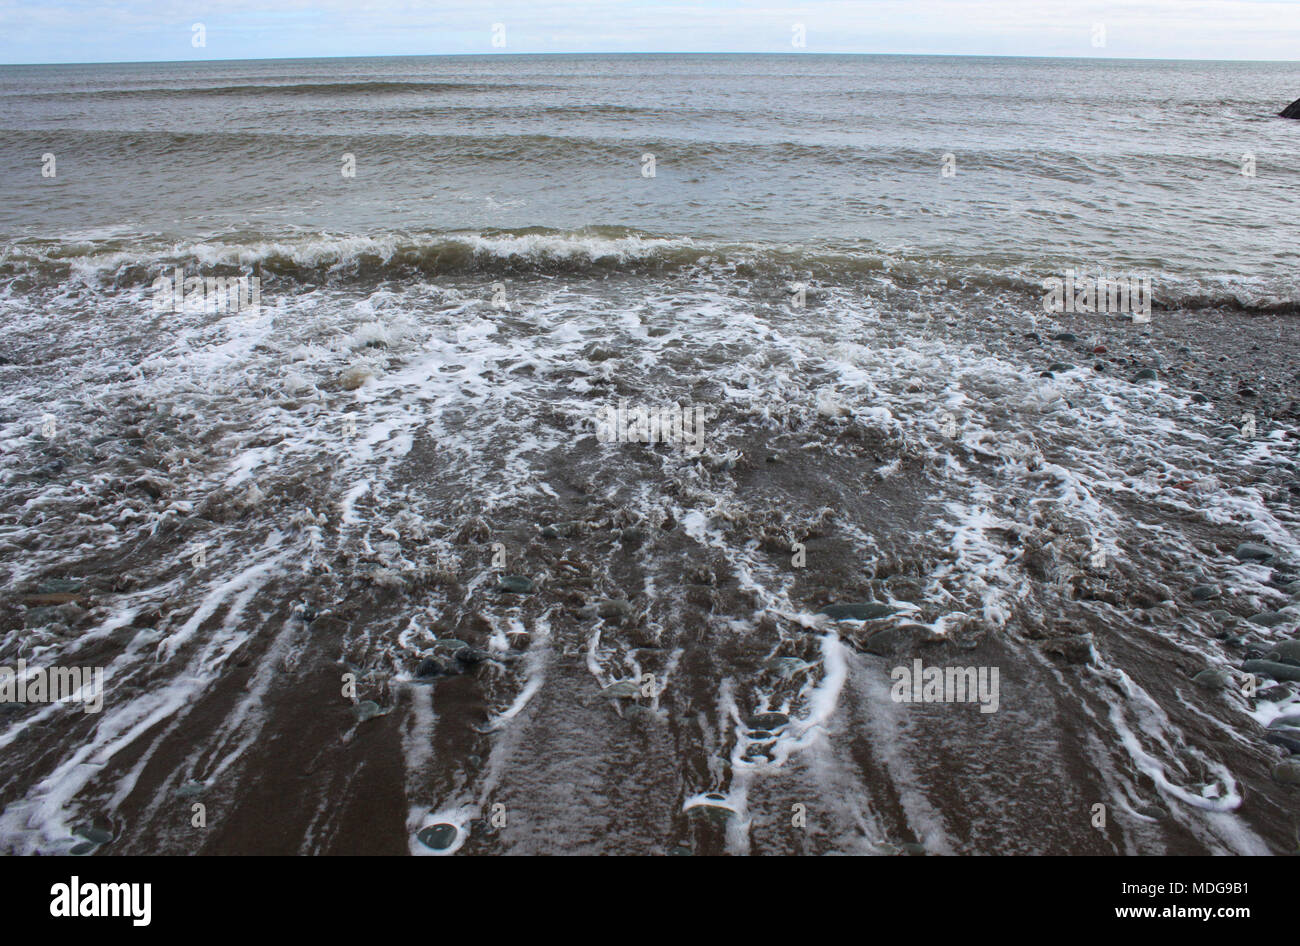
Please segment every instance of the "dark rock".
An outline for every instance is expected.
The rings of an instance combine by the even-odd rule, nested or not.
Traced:
[[[567,521],[550,524],[541,528],[541,533],[542,537],[550,539],[565,537],[569,537],[578,532],[581,524],[579,521]]]
[[[1051,336],[1051,339],[1056,341],[1071,342],[1077,341],[1077,337],[1073,333],[1067,332],[1061,332]]]
[[[366,700],[359,703],[354,707],[354,711],[359,723],[363,723],[371,719],[386,715],[388,711],[380,707],[378,703],[370,700]]]
[[[1295,620],[1292,616],[1281,612],[1272,611],[1270,612],[1261,612],[1247,618],[1250,622],[1262,627],[1272,627],[1291,622]]]
[[[1213,586],[1201,584],[1193,587],[1190,592],[1190,597],[1196,601],[1204,601],[1213,599],[1219,597],[1219,590]]]
[[[24,627],[29,629],[44,626],[59,621],[59,608],[54,606],[30,608],[23,613]]]
[[[1073,371],[1074,365],[1066,363],[1057,362],[1049,365],[1047,371],[1053,373]]]
[[[581,612],[584,617],[599,617],[614,622],[620,622],[632,616],[634,609],[631,603],[625,599],[603,599],[593,604],[584,607]]]
[[[37,595],[61,595],[70,594],[74,595],[82,591],[85,583],[79,579],[52,579],[40,584],[37,589]]]
[[[788,724],[789,718],[786,714],[777,712],[768,712],[751,716],[744,721],[751,730],[761,730],[772,731]]]
[[[1155,380],[1157,379],[1157,373],[1154,369],[1148,368],[1140,370],[1134,377],[1134,381]]]
[[[915,625],[901,625],[882,630],[870,635],[859,647],[866,652],[878,656],[892,656],[910,649],[917,641],[919,636],[928,630]]]
[[[1300,760],[1292,759],[1286,759],[1276,764],[1272,770],[1272,777],[1279,782],[1292,785],[1300,785]]]
[[[1085,664],[1091,662],[1092,652],[1092,642],[1090,633],[1075,636],[1048,640],[1043,648],[1046,653],[1062,660],[1068,664]]]
[[[1287,681],[1300,682],[1300,667],[1273,661],[1258,659],[1246,660],[1242,668],[1247,672],[1280,681]]]
[[[535,588],[535,584],[530,578],[520,575],[503,575],[498,577],[497,589],[503,593],[522,594],[531,594]]]
[[[417,840],[426,847],[435,850],[446,850],[454,844],[459,834],[458,829],[453,825],[445,823],[439,823],[422,828],[416,835]]]
[[[1192,678],[1194,683],[1206,689],[1216,690],[1226,688],[1232,685],[1233,681],[1231,673],[1225,670],[1213,668],[1200,671]]]
[[[1300,665],[1300,640],[1290,640],[1267,645],[1265,649],[1266,656],[1273,660],[1294,665]]]
[[[431,678],[443,675],[452,674],[456,671],[445,662],[437,658],[429,657],[422,661],[416,671],[416,678],[421,679]]]
[[[1264,545],[1250,542],[1240,543],[1234,552],[1234,556],[1241,561],[1267,561],[1275,556],[1273,550]]]
[[[74,829],[74,834],[95,845],[102,845],[107,844],[113,840],[113,836],[110,832],[92,825],[83,825]]]
[[[888,616],[896,612],[896,608],[876,602],[867,602],[863,603],[849,603],[828,605],[819,612],[836,621],[847,620],[862,621],[873,620]]]
[[[1282,732],[1268,732],[1265,737],[1266,742],[1283,748],[1293,755],[1300,754],[1300,732],[1292,736]]]

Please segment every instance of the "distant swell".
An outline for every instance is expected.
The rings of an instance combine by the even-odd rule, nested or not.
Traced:
[[[30,98],[87,96],[97,100],[151,98],[232,97],[248,97],[286,95],[362,96],[371,94],[402,93],[415,94],[500,91],[509,92],[546,90],[554,86],[532,84],[496,83],[373,81],[347,82],[298,83],[196,87],[144,88],[100,90],[67,90],[30,94]]]

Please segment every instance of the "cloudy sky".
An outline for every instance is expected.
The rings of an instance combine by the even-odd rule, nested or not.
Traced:
[[[1300,59],[1300,0],[925,0],[701,0],[693,3],[644,0],[277,0],[0,0],[0,63],[272,58],[282,57],[629,51],[700,52],[713,51],[959,54],[1224,59]],[[205,46],[193,45],[194,24],[204,25]],[[797,23],[805,29],[806,46],[792,46]],[[493,26],[504,26],[504,46],[493,46]]]

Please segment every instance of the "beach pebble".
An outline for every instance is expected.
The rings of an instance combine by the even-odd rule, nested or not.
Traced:
[[[1268,612],[1261,612],[1253,615],[1248,618],[1250,622],[1262,627],[1273,627],[1296,620],[1293,616],[1284,613],[1273,611]]]
[[[581,524],[578,520],[553,523],[540,528],[542,537],[550,539],[565,537],[569,537],[577,533]]]
[[[446,850],[454,844],[459,834],[458,830],[455,825],[444,823],[438,823],[421,828],[416,835],[417,840],[426,847],[435,850]]]
[[[1245,661],[1242,669],[1249,673],[1267,677],[1274,680],[1300,682],[1300,667],[1278,662],[1261,659],[1252,659]]]
[[[1276,764],[1272,770],[1272,777],[1279,782],[1292,785],[1300,785],[1300,760],[1294,759],[1286,759]]]
[[[1265,649],[1266,656],[1270,659],[1285,663],[1300,665],[1300,640],[1289,640],[1268,645]]]
[[[384,711],[376,702],[369,700],[358,703],[354,708],[354,712],[359,722],[364,722],[377,717],[385,715],[387,711]]]
[[[37,595],[49,595],[76,594],[83,590],[85,583],[82,579],[52,579],[40,584],[37,588]]]
[[[427,679],[442,675],[452,674],[456,672],[449,664],[435,657],[427,657],[421,661],[415,673],[416,679]]]
[[[1197,685],[1207,689],[1221,689],[1231,686],[1233,682],[1233,678],[1230,672],[1220,669],[1211,668],[1200,671],[1192,679]]]
[[[616,682],[602,689],[599,694],[603,697],[614,699],[635,699],[641,694],[640,685],[637,681],[629,680]]]
[[[621,620],[631,616],[633,612],[633,608],[630,602],[625,599],[603,599],[582,609],[583,617],[598,617],[609,620]]]
[[[1204,601],[1213,599],[1218,597],[1220,593],[1218,589],[1211,585],[1201,584],[1193,587],[1190,592],[1190,597],[1196,601]]]
[[[849,603],[829,605],[817,612],[837,621],[844,620],[862,621],[878,619],[895,613],[897,609],[890,606],[876,602],[866,602],[862,603]]]
[[[1133,381],[1157,380],[1157,373],[1154,369],[1148,368],[1140,370],[1134,377]]]
[[[892,656],[909,649],[929,630],[916,625],[901,625],[882,630],[870,635],[859,647],[866,652],[878,656]]]
[[[1300,754],[1300,732],[1282,731],[1269,731],[1265,738],[1267,742],[1285,749],[1293,755]]]
[[[534,582],[528,577],[520,575],[503,575],[498,577],[497,589],[503,593],[524,594],[531,594],[535,587]]]
[[[110,832],[92,825],[83,825],[74,829],[74,834],[95,845],[103,845],[113,841],[113,836]]]
[[[1234,556],[1240,561],[1266,561],[1274,557],[1274,551],[1267,546],[1257,543],[1245,542],[1238,545],[1234,552]]]

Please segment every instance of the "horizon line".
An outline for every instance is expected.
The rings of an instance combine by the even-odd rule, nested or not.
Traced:
[[[188,59],[59,61],[55,62],[0,62],[0,67],[84,66],[107,65],[153,65],[250,62],[289,62],[394,59],[511,58],[536,57],[609,56],[771,56],[791,58],[826,57],[855,57],[998,59],[1029,59],[1071,61],[1240,63],[1259,63],[1300,64],[1300,59],[1221,59],[1174,57],[1067,56],[1032,54],[964,53],[851,52],[792,52],[735,50],[731,51],[644,51],[567,51],[389,54],[324,56],[246,57],[211,57]]]

